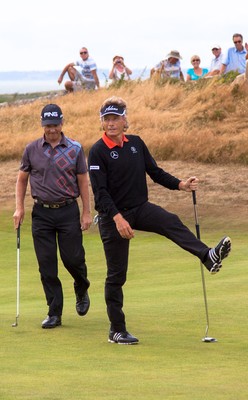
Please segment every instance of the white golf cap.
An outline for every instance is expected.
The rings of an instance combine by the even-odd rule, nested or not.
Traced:
[[[213,45],[215,46],[212,46],[211,50],[212,48],[212,50],[215,49],[220,49],[222,48],[218,45]]]

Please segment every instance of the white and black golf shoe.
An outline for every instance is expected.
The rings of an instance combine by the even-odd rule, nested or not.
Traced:
[[[222,260],[226,258],[229,254],[231,250],[231,239],[228,237],[224,237],[218,244],[215,248],[210,249],[208,254],[207,259],[204,263],[204,264],[211,274],[215,274],[219,271],[222,266]]]
[[[108,342],[110,343],[114,343],[126,345],[131,345],[138,344],[139,340],[127,331],[123,332],[115,332],[110,330],[109,335]]]

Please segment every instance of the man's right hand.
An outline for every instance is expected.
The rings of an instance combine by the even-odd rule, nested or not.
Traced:
[[[127,239],[132,239],[134,236],[134,231],[131,227],[127,220],[119,213],[113,217],[113,218],[116,224],[116,227],[118,231],[122,238]]]
[[[22,210],[16,210],[14,214],[13,213],[14,227],[16,230],[19,226],[19,225],[23,223],[24,217],[24,213],[25,215],[24,209]]]

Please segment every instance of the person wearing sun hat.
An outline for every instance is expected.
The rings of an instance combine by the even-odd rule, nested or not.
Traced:
[[[162,79],[171,78],[178,79],[184,81],[184,76],[182,72],[181,67],[180,61],[182,58],[178,50],[171,50],[167,55],[165,59],[161,61],[152,68],[150,72],[150,77],[151,77],[155,74],[159,75]]]
[[[114,81],[125,80],[125,81],[130,80],[130,75],[132,74],[132,70],[126,66],[124,62],[124,58],[121,56],[117,55],[113,57],[113,65],[108,77]]]

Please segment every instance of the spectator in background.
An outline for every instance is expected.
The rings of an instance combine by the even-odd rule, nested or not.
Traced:
[[[193,65],[193,68],[188,69],[187,72],[186,81],[193,81],[197,80],[201,78],[208,73],[208,69],[200,67],[200,63],[201,61],[199,56],[197,55],[193,55],[190,60],[192,65]]]
[[[212,48],[212,52],[214,56],[214,57],[211,62],[210,69],[210,71],[203,77],[212,77],[220,74],[220,70],[222,65],[222,61],[223,55],[221,47],[218,45],[214,45]]]
[[[124,63],[124,58],[121,56],[116,55],[113,59],[113,65],[108,77],[114,81],[124,80],[126,81],[130,79],[130,75],[132,74],[132,70],[127,67]]]
[[[70,92],[72,92],[78,89],[94,90],[97,86],[98,89],[100,85],[97,73],[97,67],[95,62],[89,55],[88,51],[86,47],[82,47],[80,50],[80,54],[81,60],[67,64],[64,68],[59,77],[58,82],[60,85],[63,80],[63,78],[66,72],[68,73],[70,80],[65,82],[65,89]]]
[[[150,72],[150,77],[152,77],[155,73],[160,75],[159,76],[164,79],[167,78],[173,78],[178,79],[184,81],[184,76],[181,69],[180,61],[182,58],[177,50],[172,50],[166,57],[166,59],[161,61],[152,68]]]
[[[228,50],[222,61],[222,64],[220,72],[222,75],[231,71],[235,71],[239,73],[240,74],[244,73],[246,69],[246,55],[248,51],[248,44],[243,45],[243,37],[240,33],[235,33],[233,36],[233,42],[235,46],[228,49]]]

